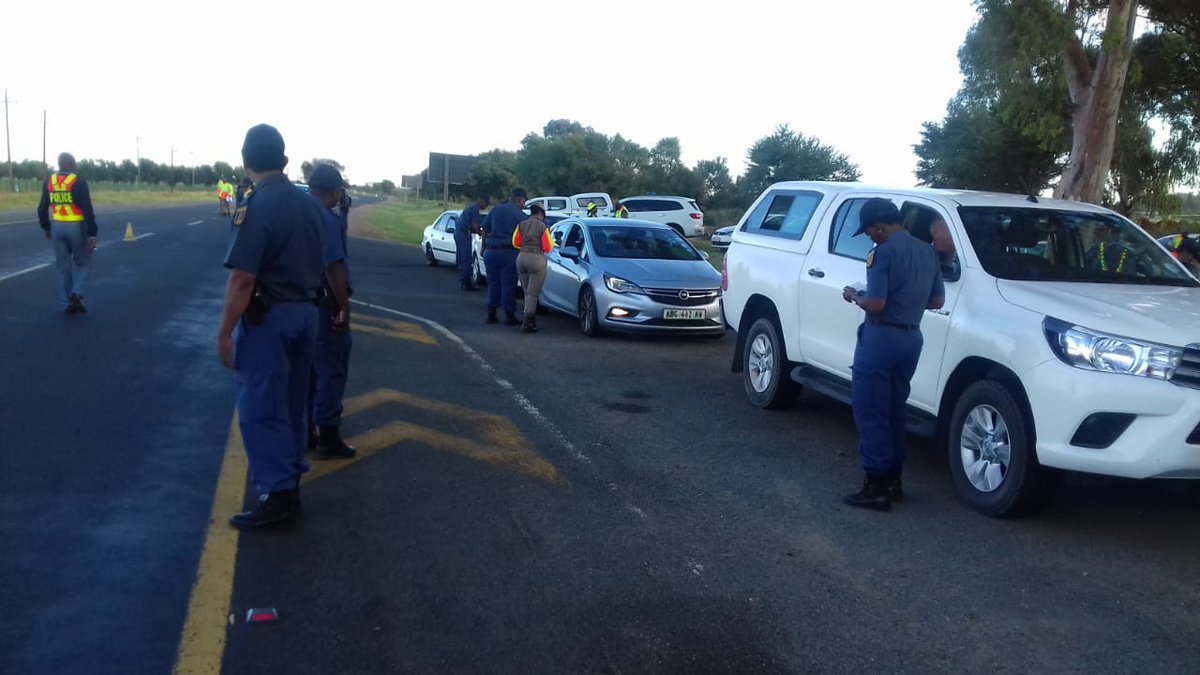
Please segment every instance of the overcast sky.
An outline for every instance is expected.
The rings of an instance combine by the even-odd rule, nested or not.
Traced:
[[[347,166],[347,178],[358,184],[420,171],[430,151],[471,154],[495,148],[518,149],[521,139],[554,118],[569,118],[609,135],[617,133],[648,147],[666,135],[680,138],[685,163],[725,155],[735,176],[743,170],[748,146],[782,123],[835,146],[861,167],[865,181],[907,186],[915,183],[913,149],[923,121],[939,120],[960,82],[956,52],[976,15],[971,0],[828,0],[708,2],[653,0],[371,3],[363,1],[187,3],[61,0],[55,3],[7,2],[0,51],[0,85],[9,88],[13,159],[41,159],[42,110],[48,110],[48,159],[66,149],[81,158],[134,159],[139,136],[141,156],[165,163],[194,164],[239,160],[244,130],[262,121],[281,129],[295,173],[304,159],[330,156]]]

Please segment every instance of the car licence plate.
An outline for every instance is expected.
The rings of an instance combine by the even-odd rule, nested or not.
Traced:
[[[705,310],[701,309],[665,309],[663,315],[664,320],[702,320],[706,318]]]

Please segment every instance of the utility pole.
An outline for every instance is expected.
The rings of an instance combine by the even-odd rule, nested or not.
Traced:
[[[5,127],[6,141],[7,159],[10,187],[10,191],[15,192],[16,190],[13,164],[11,154],[11,147],[9,127],[9,103],[14,101],[10,101],[8,97],[7,87],[4,91],[5,119]]]
[[[174,148],[172,144],[171,149],[171,158],[170,165],[171,165],[169,177],[170,185],[170,192],[173,193],[175,184],[174,167]]]
[[[448,208],[449,186],[449,155],[447,154],[443,156],[443,179],[444,191],[443,208]]]
[[[47,145],[46,141],[47,137],[47,112],[44,108],[43,115],[43,165],[48,168],[47,159],[46,147]]]
[[[140,136],[135,136],[135,142],[137,162],[137,170],[135,180],[135,185],[140,184]]]

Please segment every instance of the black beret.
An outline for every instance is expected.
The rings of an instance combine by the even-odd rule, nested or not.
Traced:
[[[243,162],[247,168],[258,171],[282,170],[286,164],[286,158],[284,154],[285,146],[283,138],[279,131],[272,126],[265,124],[259,124],[249,129],[245,137],[242,149]]]

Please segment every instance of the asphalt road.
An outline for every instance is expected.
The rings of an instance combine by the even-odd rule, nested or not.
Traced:
[[[732,341],[582,337],[569,317],[542,316],[537,336],[483,323],[483,298],[459,292],[451,269],[426,267],[417,248],[354,240],[350,250],[358,304],[346,430],[367,456],[350,463],[317,465],[304,488],[305,518],[292,529],[240,537],[228,574],[233,586],[213,631],[226,641],[196,647],[227,673],[396,673],[1195,672],[1200,669],[1199,484],[1071,477],[1053,508],[1035,519],[994,522],[964,509],[951,493],[944,459],[915,438],[904,503],[889,515],[844,509],[838,498],[858,481],[853,422],[847,408],[813,395],[794,411],[762,412],[745,403],[739,376],[728,372]],[[0,432],[4,435],[0,509],[0,672],[170,672],[187,619],[201,615],[190,593],[198,574],[221,577],[200,551],[227,530],[217,515],[233,406],[232,379],[212,354],[225,274],[219,265],[228,228],[206,207],[142,212],[133,226],[156,236],[100,248],[89,315],[72,319],[58,314],[49,267],[0,281]],[[0,277],[38,263],[46,242],[15,252],[10,228],[0,227]],[[281,620],[256,626],[243,622],[249,608],[276,608]],[[102,245],[124,233],[102,219]]]

